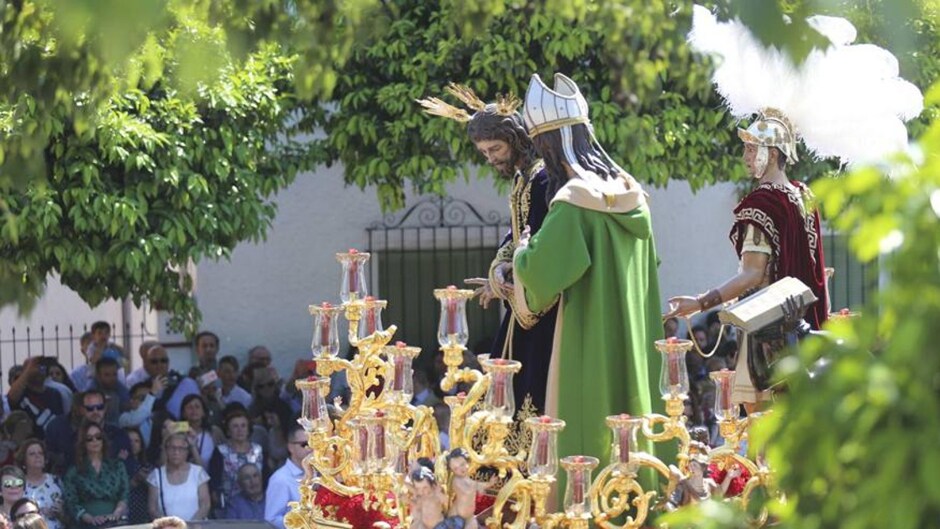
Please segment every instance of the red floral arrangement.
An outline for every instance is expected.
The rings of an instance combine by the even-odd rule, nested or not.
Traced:
[[[314,501],[330,518],[350,524],[355,529],[372,529],[375,522],[384,522],[393,528],[399,527],[397,518],[384,517],[380,511],[364,509],[364,499],[362,494],[349,497],[334,492],[321,485],[317,490]],[[491,507],[495,501],[495,497],[483,494],[477,494],[475,502],[475,512],[479,513]]]
[[[348,523],[355,529],[372,529],[374,522],[384,522],[393,528],[398,527],[398,519],[386,517],[379,510],[368,510],[364,508],[364,498],[362,494],[349,497],[338,494],[325,487],[319,486],[313,502],[322,509],[324,513],[334,519]]]
[[[731,497],[740,495],[743,491],[746,484],[749,480],[751,476],[747,468],[739,465],[742,473],[737,477],[732,479],[725,494],[725,497]],[[708,466],[708,475],[716,484],[721,485],[727,474],[727,469],[720,469],[717,464],[713,463]]]

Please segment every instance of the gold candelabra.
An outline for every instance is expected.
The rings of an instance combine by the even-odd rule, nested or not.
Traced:
[[[592,480],[592,473],[602,462],[589,456],[557,454],[557,435],[565,428],[565,421],[547,416],[526,418],[524,425],[532,436],[528,446],[511,448],[510,438],[516,408],[511,381],[522,366],[520,362],[477,355],[483,371],[464,367],[468,337],[466,304],[474,292],[450,286],[433,291],[441,307],[437,335],[446,370],[441,385],[451,412],[449,435],[451,447],[464,449],[471,474],[482,468],[495,469],[504,481],[495,496],[493,510],[484,523],[490,529],[525,529],[532,521],[542,528],[586,529],[591,522],[605,529],[637,529],[646,525],[650,512],[663,507],[684,480],[692,479],[689,462],[703,458],[723,469],[739,463],[751,475],[738,500],[744,507],[753,491],[760,486],[772,489],[769,469],[738,451],[755,417],[741,418],[731,397],[734,372],[725,370],[710,374],[716,385],[715,411],[726,445],[713,451],[691,440],[683,413],[690,387],[684,358],[693,345],[689,340],[661,340],[654,343],[662,358],[661,392],[667,415],[612,415],[605,420],[611,432],[611,459]],[[290,529],[352,526],[328,505],[317,504],[317,489],[322,487],[343,498],[362,497],[362,508],[377,514],[380,525],[410,525],[408,472],[419,457],[434,460],[439,475],[447,472],[432,409],[413,405],[412,364],[422,350],[399,342],[390,344],[397,327],[382,325],[381,313],[388,303],[368,296],[365,269],[371,255],[352,250],[336,255],[342,266],[341,305],[325,303],[308,307],[313,319],[312,349],[318,376],[295,382],[304,397],[300,422],[307,433],[311,453],[305,460],[300,502],[293,502],[284,524]],[[331,375],[344,371],[352,393],[347,407],[327,405]],[[675,467],[640,449],[640,436],[652,443],[677,443]],[[347,342],[357,350],[349,359],[340,356],[339,315],[348,322]],[[559,465],[567,474],[562,509],[554,512],[556,480]],[[652,469],[662,488],[645,489],[638,477],[642,469]],[[766,522],[766,513],[756,523]]]

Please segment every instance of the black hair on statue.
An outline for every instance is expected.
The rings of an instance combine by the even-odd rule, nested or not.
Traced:
[[[572,137],[572,145],[576,159],[584,169],[596,173],[600,178],[613,179],[621,176],[621,171],[594,139],[586,124],[571,125]],[[548,176],[548,187],[545,200],[550,201],[558,190],[567,183],[569,178],[564,166],[565,157],[560,129],[543,132],[532,139],[537,153],[543,159]]]
[[[538,158],[533,142],[529,137],[520,114],[515,112],[509,115],[505,115],[498,113],[496,104],[487,104],[484,109],[475,113],[468,124],[468,134],[472,142],[500,140],[506,142],[510,147],[513,157],[511,161],[514,166],[530,167]]]

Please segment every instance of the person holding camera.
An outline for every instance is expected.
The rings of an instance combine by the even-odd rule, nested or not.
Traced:
[[[185,377],[178,372],[170,369],[170,360],[167,350],[161,345],[155,345],[148,351],[145,369],[151,380],[162,377],[166,380],[165,387],[161,393],[157,395],[153,408],[154,412],[165,410],[176,419],[180,418],[183,399],[188,395],[200,393],[198,384],[191,378]]]
[[[215,448],[215,444],[208,417],[206,400],[200,395],[189,395],[183,399],[181,420],[187,421],[188,427],[187,435],[192,452],[192,462],[207,470]]]
[[[38,428],[38,434],[42,437],[48,427],[56,417],[64,415],[65,407],[62,396],[55,390],[46,386],[46,367],[42,365],[41,357],[29,357],[24,363],[24,371],[11,384],[7,396],[9,404],[11,410],[22,410],[27,413]]]

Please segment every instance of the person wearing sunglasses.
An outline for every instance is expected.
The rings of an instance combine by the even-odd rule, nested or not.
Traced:
[[[144,366],[151,380],[163,378],[165,382],[163,390],[158,394],[153,407],[153,411],[167,411],[175,418],[181,418],[182,399],[191,394],[200,394],[199,384],[193,379],[185,376],[170,368],[170,360],[168,352],[162,345],[155,345],[147,352],[147,360]]]
[[[76,522],[73,526],[78,529],[90,529],[120,524],[126,517],[128,510],[129,481],[126,469],[120,460],[108,456],[108,439],[102,427],[97,423],[86,419],[79,427],[76,443],[74,464],[65,475],[64,484],[65,504],[71,516]]]
[[[25,496],[25,473],[20,469],[12,465],[3,467],[0,471],[0,505],[0,513],[8,520],[12,520],[12,516],[11,511],[14,504]]]
[[[293,423],[289,429],[288,442],[288,449],[290,456],[286,462],[271,476],[266,493],[265,512],[265,520],[280,529],[284,529],[284,517],[289,509],[288,502],[295,501],[300,501],[299,482],[305,475],[303,459],[312,452],[308,445],[308,435],[298,423]]]
[[[127,375],[125,382],[126,386],[130,388],[149,379],[150,376],[146,369],[148,351],[155,346],[160,345],[159,341],[153,340],[145,340],[138,346],[138,353],[140,360],[140,366]]]
[[[129,437],[121,428],[105,421],[106,407],[105,395],[100,391],[92,389],[81,394],[75,401],[71,416],[57,417],[48,429],[46,439],[47,456],[55,473],[62,476],[75,459],[76,433],[82,421],[88,421],[97,424],[102,430],[108,441],[109,449],[108,456],[115,458],[122,454],[131,454],[131,447]],[[137,468],[132,455],[128,456],[123,460],[129,475]]]
[[[25,470],[26,477],[25,484],[25,494],[28,501],[32,501],[39,509],[47,521],[47,525],[52,529],[58,529],[62,528],[63,498],[61,486],[58,477],[46,471],[46,462],[44,443],[36,438],[27,440],[21,444],[16,455],[16,465]],[[12,511],[15,519],[18,513],[17,504],[14,504]]]
[[[28,513],[14,522],[12,529],[47,529],[48,526],[40,514]]]
[[[41,510],[37,502],[30,498],[24,497],[13,503],[10,509],[10,515],[11,521],[15,523],[20,520],[29,515],[38,515],[42,518]],[[51,527],[47,522],[46,527]]]

